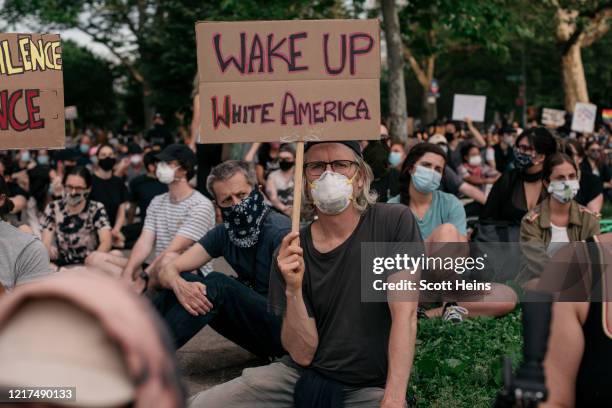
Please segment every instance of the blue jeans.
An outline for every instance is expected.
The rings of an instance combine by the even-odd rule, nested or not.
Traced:
[[[180,277],[191,282],[200,282],[207,286],[207,297],[213,305],[213,309],[205,315],[194,316],[187,312],[179,302],[172,290],[164,290],[154,299],[154,303],[173,335],[177,349],[181,347],[208,324],[220,334],[259,357],[279,357],[287,353],[283,349],[280,337],[282,317],[269,314],[267,310],[267,298],[233,278],[218,272],[213,272],[204,277],[192,273],[184,272]]]

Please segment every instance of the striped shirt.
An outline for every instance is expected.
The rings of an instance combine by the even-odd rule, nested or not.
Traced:
[[[215,212],[212,202],[199,192],[194,190],[192,194],[178,203],[171,201],[169,193],[165,193],[155,197],[148,208],[144,224],[144,228],[151,231],[155,234],[155,256],[157,256],[167,248],[176,235],[189,239],[196,242],[215,226]],[[210,263],[199,269],[202,273],[206,274],[212,271],[212,267]]]

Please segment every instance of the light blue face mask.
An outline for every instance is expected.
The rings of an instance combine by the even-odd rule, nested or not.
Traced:
[[[397,152],[393,151],[389,153],[389,156],[388,160],[391,166],[398,166],[402,161],[402,156],[401,152]]]
[[[26,151],[27,152],[23,152],[20,157],[20,160],[24,162],[29,162],[31,159],[30,153]]]
[[[414,171],[411,176],[411,181],[416,189],[418,191],[424,194],[430,193],[438,189],[440,185],[441,178],[441,174],[432,169],[417,165]]]
[[[38,164],[42,166],[43,165],[48,165],[49,163],[49,156],[45,156],[41,155],[42,156],[37,156],[37,160]]]

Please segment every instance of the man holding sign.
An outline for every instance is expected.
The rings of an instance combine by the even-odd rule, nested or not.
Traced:
[[[362,303],[361,298],[361,242],[422,242],[420,233],[408,206],[375,204],[375,196],[370,189],[373,176],[369,167],[363,160],[358,142],[341,142],[312,142],[305,145],[305,209],[315,211],[318,220],[298,232],[289,233],[283,240],[271,272],[269,306],[272,312],[284,314],[281,335],[282,344],[291,355],[267,366],[245,369],[241,377],[198,394],[191,401],[192,407],[250,407],[254,406],[279,407],[291,406],[295,400],[308,406],[385,407],[403,407],[413,357],[416,331],[416,302]]]
[[[293,223],[292,233],[286,236],[273,260],[268,297],[269,311],[282,316],[281,342],[289,355],[265,367],[246,369],[241,377],[196,395],[190,403],[196,407],[217,407],[288,406],[313,407],[366,406],[403,407],[413,355],[416,330],[416,302],[363,303],[361,299],[361,242],[421,242],[421,236],[408,207],[375,204],[376,196],[370,191],[373,173],[363,159],[359,143],[353,140],[378,139],[380,122],[379,80],[380,76],[379,24],[376,20],[350,20],[200,23],[196,25],[201,104],[201,134],[203,143],[297,141]],[[302,189],[306,189],[306,210],[317,217],[314,223],[298,232]]]

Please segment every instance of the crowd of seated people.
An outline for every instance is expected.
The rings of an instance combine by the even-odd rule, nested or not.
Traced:
[[[417,318],[440,318],[450,323],[478,316],[504,316],[517,307],[519,290],[534,288],[546,264],[565,244],[589,240],[600,235],[600,215],[612,189],[608,160],[609,132],[605,128],[594,135],[566,134],[541,127],[520,128],[503,124],[483,132],[471,121],[436,123],[413,133],[407,140],[391,140],[383,126],[380,141],[309,142],[305,145],[302,226],[300,233],[290,232],[294,197],[295,147],[292,143],[264,143],[219,151],[218,164],[201,173],[198,150],[191,144],[175,140],[156,116],[156,126],[145,137],[105,138],[85,132],[72,147],[60,151],[26,150],[0,153],[0,288],[3,298],[15,297],[33,281],[45,282],[57,276],[100,276],[131,289],[133,297],[154,307],[176,350],[207,326],[255,355],[275,361],[266,366],[245,370],[242,376],[192,397],[192,407],[225,406],[287,406],[298,396],[320,407],[335,401],[354,406],[403,406],[414,353]],[[508,232],[496,240],[529,244],[516,286],[496,282],[488,291],[447,301],[362,303],[360,282],[361,242],[409,242],[422,245],[424,253],[433,254],[441,243],[466,244],[480,238],[492,223]],[[571,368],[569,376],[551,375],[553,398],[586,398],[583,391],[567,394],[567,384],[585,385],[576,362],[591,355],[585,350],[571,354],[575,360],[565,365],[552,360],[562,358],[565,345],[556,344],[558,333],[598,331],[594,322],[607,308],[595,303],[588,307],[563,305],[569,321],[554,321],[549,366]],[[36,319],[42,305],[59,311],[71,321],[83,319],[68,306],[81,300],[34,302],[21,319]],[[217,269],[214,259],[223,257],[237,276],[231,277]],[[128,379],[129,399],[140,398]],[[0,310],[0,325],[9,323]],[[173,398],[183,398],[175,388]]]

